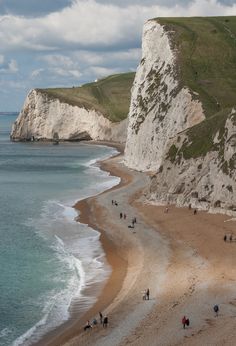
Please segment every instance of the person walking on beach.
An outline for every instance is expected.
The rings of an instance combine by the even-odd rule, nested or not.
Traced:
[[[92,325],[91,325],[89,320],[88,320],[84,328],[84,332],[85,331],[89,329],[92,329]]]
[[[126,220],[126,214],[124,212],[124,220]]]
[[[146,295],[148,301],[149,300],[150,292],[149,287],[146,291]]]
[[[215,317],[218,317],[219,310],[219,306],[217,305],[218,304],[214,305],[213,309],[215,313]]]
[[[185,316],[182,318],[182,323],[184,330],[186,326],[186,320],[187,320]]]
[[[230,242],[232,242],[233,238],[232,233],[229,238]]]
[[[224,235],[224,239],[223,237],[225,243],[227,240],[227,235]]]
[[[122,219],[123,215],[121,211],[120,215],[120,219]]]
[[[94,318],[92,322],[93,326],[97,326],[97,322],[98,323],[96,318]]]
[[[189,326],[190,323],[189,318],[186,318],[186,326]]]
[[[107,328],[108,322],[108,318],[109,317],[105,316],[103,322],[103,328]]]
[[[194,215],[198,214],[197,213],[197,209],[194,209]]]
[[[100,322],[102,325],[103,323],[103,316],[102,312],[99,312]]]

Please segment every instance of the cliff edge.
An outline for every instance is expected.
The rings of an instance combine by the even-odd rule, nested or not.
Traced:
[[[127,140],[125,151],[125,164],[134,169],[151,172],[150,184],[146,192],[147,199],[155,203],[172,203],[182,206],[189,206],[232,213],[236,210],[235,182],[236,154],[236,114],[235,110],[236,74],[236,17],[212,17],[208,18],[162,18],[149,20],[144,26],[142,50],[142,58],[137,71],[132,91]]]

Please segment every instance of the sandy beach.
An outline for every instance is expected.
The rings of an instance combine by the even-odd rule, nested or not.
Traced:
[[[177,345],[235,345],[236,332],[234,327],[236,315],[236,296],[235,292],[236,270],[236,242],[224,242],[223,238],[225,234],[229,235],[234,232],[235,222],[229,220],[228,216],[210,214],[198,211],[196,215],[189,209],[170,206],[167,214],[164,206],[145,204],[144,191],[149,177],[143,173],[128,170],[122,163],[122,155],[103,162],[101,166],[112,174],[121,177],[121,184],[99,195],[78,203],[76,206],[81,212],[79,220],[101,231],[101,241],[112,269],[112,273],[96,303],[82,318],[67,329],[63,329],[43,345],[64,345],[68,346],[83,345]],[[88,318],[98,317],[99,310],[109,317],[109,325],[106,330],[99,325],[89,331],[83,332],[83,326]],[[190,320],[190,326],[183,330],[181,321],[185,314]],[[143,300],[143,290],[150,288],[150,300]],[[213,309],[214,304],[219,304],[219,316],[215,317]],[[138,218],[134,229],[128,227],[133,217]],[[120,218],[120,212],[127,214],[126,220]],[[111,200],[117,200],[118,206],[112,205]]]

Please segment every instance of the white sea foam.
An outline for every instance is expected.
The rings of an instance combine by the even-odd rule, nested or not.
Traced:
[[[84,288],[85,284],[85,270],[84,272],[82,261],[75,257],[71,252],[67,252],[66,248],[65,250],[65,245],[62,239],[55,235],[55,237],[58,243],[57,250],[59,254],[62,250],[64,257],[63,255],[63,260],[66,260],[69,265],[70,268],[75,270],[76,273],[79,279],[79,283],[77,287],[76,288],[79,294],[81,294],[81,290]],[[60,250],[58,250],[59,247]]]
[[[43,312],[43,317],[36,324],[20,337],[15,340],[12,346],[20,346],[22,345],[27,346],[34,342],[38,341],[45,333],[45,332],[53,329],[68,319],[70,315],[68,308],[70,306],[73,299],[78,299],[81,297],[84,302],[84,309],[86,309],[95,302],[95,297],[87,297],[83,296],[82,291],[89,283],[93,282],[95,270],[90,271],[89,275],[85,275],[85,270],[84,272],[82,261],[75,257],[72,253],[68,253],[63,240],[56,236],[56,242],[54,246],[57,251],[60,261],[65,262],[70,270],[74,271],[75,275],[71,276],[66,289],[59,292],[51,292],[51,294],[41,299],[45,301]],[[87,261],[91,267],[94,260],[87,258]],[[94,237],[94,239],[90,238],[93,244],[97,237]],[[100,280],[104,280],[104,276],[100,276]],[[100,262],[98,266],[102,266]],[[98,273],[95,274],[99,277]]]
[[[76,210],[73,207],[62,204],[58,202],[56,203],[63,208],[62,215],[67,221],[71,222],[75,222],[75,218],[76,218],[78,214]]]
[[[120,178],[110,176],[108,172],[101,171],[96,162],[115,155],[117,151],[113,150],[111,154],[96,159],[90,160],[83,164],[87,169],[86,174],[102,179],[91,179],[92,183],[87,187],[79,190],[79,196],[75,195],[73,200],[69,199],[63,201],[51,200],[46,202],[39,219],[34,219],[28,220],[28,224],[32,227],[36,228],[37,232],[46,239],[51,239],[53,249],[57,254],[58,258],[72,274],[67,284],[67,288],[58,292],[52,292],[46,297],[41,297],[43,304],[43,316],[36,324],[20,337],[15,340],[12,346],[28,345],[38,340],[47,332],[66,321],[70,317],[69,308],[73,300],[79,300],[86,310],[97,300],[95,296],[88,297],[84,295],[84,289],[94,283],[104,282],[109,275],[111,270],[106,262],[104,253],[99,240],[101,234],[87,226],[74,221],[77,215],[77,211],[72,206],[76,201],[96,195],[118,184],[120,180]],[[55,278],[55,280],[61,280],[61,278]]]
[[[4,338],[8,335],[12,333],[12,330],[8,328],[5,328],[1,330],[0,333],[0,338]]]

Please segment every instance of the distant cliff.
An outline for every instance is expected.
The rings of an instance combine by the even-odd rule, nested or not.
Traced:
[[[130,98],[130,91],[134,77],[133,73],[114,75],[94,83],[87,84],[81,87],[75,88],[43,89],[36,89],[31,91],[26,98],[23,108],[12,128],[11,139],[15,141],[32,140],[52,140],[57,137],[60,140],[69,140],[71,141],[88,139],[99,140],[105,140],[124,143],[126,141],[127,127],[127,116],[129,108]]]
[[[127,138],[125,153],[125,164],[134,169],[151,172],[150,184],[147,189],[146,194],[147,199],[155,203],[174,203],[180,206],[186,206],[190,204],[195,207],[220,211],[231,213],[236,210],[236,114],[235,110],[236,100],[236,51],[235,47],[236,39],[236,17],[219,17],[217,18],[164,18],[149,20],[144,27],[142,50],[142,58],[137,71],[132,91]]]

